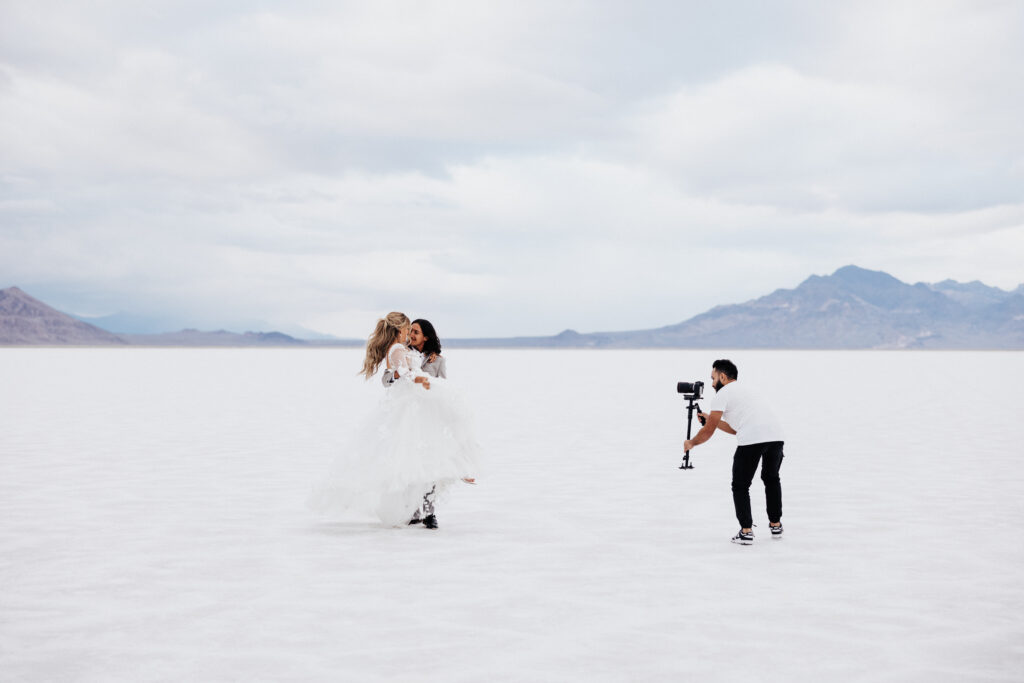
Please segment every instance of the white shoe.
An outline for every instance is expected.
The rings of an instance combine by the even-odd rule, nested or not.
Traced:
[[[734,543],[745,545],[752,545],[754,538],[753,532],[744,532],[742,529],[730,540]]]

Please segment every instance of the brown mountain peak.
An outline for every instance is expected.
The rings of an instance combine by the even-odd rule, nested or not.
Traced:
[[[112,334],[67,315],[30,296],[17,286],[0,290],[0,345],[115,345],[124,344],[123,340]]]

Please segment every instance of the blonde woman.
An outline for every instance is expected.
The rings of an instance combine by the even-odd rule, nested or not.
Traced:
[[[474,438],[468,412],[443,378],[430,377],[421,370],[423,356],[406,345],[411,325],[409,318],[402,313],[393,312],[378,321],[368,341],[361,374],[367,379],[376,375],[381,366],[395,379],[378,407],[357,430],[350,445],[336,460],[327,479],[316,487],[310,504],[323,512],[352,510],[375,513],[385,524],[396,526],[406,525],[422,506],[426,515],[423,521],[427,528],[437,528],[434,499],[459,480],[472,480],[477,467],[479,447]]]

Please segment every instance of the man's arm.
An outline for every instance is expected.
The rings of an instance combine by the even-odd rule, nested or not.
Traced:
[[[729,434],[736,435],[736,431],[728,423],[721,419],[718,423],[717,428]],[[698,412],[698,416],[706,421],[708,417],[706,414]]]
[[[723,415],[723,411],[713,411],[707,415],[706,422],[700,431],[690,440],[684,442],[684,450],[688,450],[709,440],[721,423],[721,419]]]

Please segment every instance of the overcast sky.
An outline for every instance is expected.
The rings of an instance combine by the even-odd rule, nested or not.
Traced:
[[[177,316],[204,327],[255,320],[365,338],[377,317],[392,309],[431,319],[444,336],[500,336],[649,328],[678,322],[718,304],[745,301],[850,263],[891,273],[904,281],[977,280],[1009,290],[1024,281],[1024,10],[1022,2],[523,2],[52,2],[4,0],[0,7],[0,287],[16,285],[62,310],[87,316],[119,312]]]

